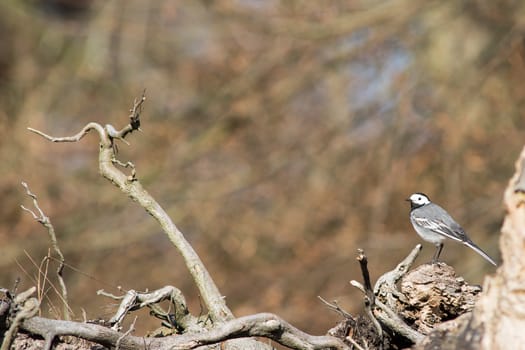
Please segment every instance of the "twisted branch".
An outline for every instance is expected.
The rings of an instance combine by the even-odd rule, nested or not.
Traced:
[[[314,350],[328,349],[337,350],[347,350],[351,348],[342,341],[332,336],[312,336],[301,331],[275,315],[267,313],[261,313],[231,320],[218,325],[209,331],[197,333],[189,333],[159,338],[146,338],[129,335],[123,337],[123,333],[99,325],[34,317],[24,321],[23,328],[35,334],[39,334],[47,339],[50,335],[48,330],[53,329],[53,336],[64,336],[68,335],[75,336],[109,347],[115,347],[118,341],[120,350],[129,350],[146,349],[150,350],[171,349],[193,349],[237,338],[254,337],[263,337],[271,339],[282,345],[295,349]]]
[[[94,122],[88,123],[81,131],[74,135],[63,137],[54,137],[32,128],[27,129],[53,142],[76,142],[80,140],[91,130],[95,130],[98,134],[100,140],[99,155],[99,170],[102,176],[110,181],[133,200],[137,202],[152,216],[157,220],[170,240],[181,254],[195,282],[212,320],[218,322],[232,319],[233,315],[227,306],[217,287],[197,254],[181,232],[175,225],[165,211],[143,187],[133,174],[129,177],[116,167],[119,163],[116,159],[116,149],[114,141],[118,139],[122,140],[134,130],[140,130],[140,114],[145,98],[143,94],[141,99],[134,102],[130,117],[130,123],[119,131],[110,125],[103,127],[99,124]]]

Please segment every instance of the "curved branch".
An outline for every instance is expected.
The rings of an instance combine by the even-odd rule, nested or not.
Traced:
[[[159,338],[146,338],[129,335],[125,336],[120,332],[98,325],[68,321],[54,320],[36,317],[24,321],[22,328],[27,331],[40,335],[47,339],[51,337],[71,335],[109,347],[115,346],[118,340],[120,349],[126,350],[147,349],[151,350],[170,349],[193,349],[207,345],[211,345],[237,338],[252,337],[263,337],[271,339],[285,346],[293,349],[310,350],[330,349],[337,350],[347,350],[351,348],[338,338],[330,336],[314,336],[301,331],[275,315],[268,313],[262,313],[235,319],[219,324],[214,328],[206,332],[170,336]]]
[[[47,340],[60,336],[70,335],[94,342],[107,347],[115,347],[118,341],[121,350],[152,349],[152,350],[162,348],[157,344],[155,347],[155,338],[144,338],[130,335],[123,337],[123,333],[114,330],[100,325],[94,324],[82,323],[71,321],[55,320],[39,317],[33,317],[33,318],[25,320],[21,326],[22,329],[33,334],[39,335]]]
[[[86,125],[81,131],[76,134],[71,136],[61,137],[54,137],[44,133],[38,130],[28,127],[28,130],[41,136],[52,142],[77,142],[85,136],[89,131],[94,129],[98,132],[99,136],[102,140],[106,138],[106,134],[103,127],[99,123],[91,122]]]
[[[176,325],[179,331],[200,332],[205,328],[199,324],[199,319],[189,313],[184,295],[178,288],[171,286],[166,286],[150,292],[138,292],[134,290],[128,290],[124,296],[115,296],[102,290],[97,291],[97,295],[103,295],[118,300],[122,300],[116,313],[108,322],[114,330],[118,330],[122,321],[127,314],[131,311],[137,310],[144,307],[148,307],[151,309],[150,314],[163,320],[168,320],[172,325]],[[165,300],[169,300],[171,304],[170,316],[173,318],[168,317],[168,312],[165,311],[157,304]]]
[[[101,144],[99,152],[99,170],[102,176],[109,180],[133,200],[137,202],[152,216],[157,220],[170,240],[176,247],[184,258],[185,263],[191,274],[197,286],[212,319],[219,322],[233,318],[233,314],[226,305],[225,301],[201,260],[193,248],[165,211],[134,177],[129,178],[114,165],[115,161],[115,157],[114,148],[110,145]]]
[[[115,137],[110,134],[108,129],[97,123],[90,122],[76,135],[64,137],[53,137],[35,129],[27,128],[31,131],[53,142],[77,142],[90,131],[94,129],[98,132],[100,140],[99,157],[99,170],[102,176],[109,180],[132,199],[137,202],[152,216],[157,220],[170,240],[181,253],[197,287],[212,320],[218,322],[232,319],[233,315],[201,260],[193,248],[185,238],[182,232],[178,229],[164,210],[142,186],[132,171],[132,176],[128,176],[116,167],[119,163],[116,159],[116,151],[113,141]],[[141,126],[137,114],[128,124],[118,134],[122,137]],[[139,105],[135,100],[133,113],[137,113],[144,99],[144,96]]]
[[[349,349],[349,346],[339,339],[331,336],[314,336],[303,332],[274,314],[268,313],[261,313],[234,319],[218,326],[205,333],[180,335],[168,338],[172,341],[167,344],[173,349],[193,349],[205,345],[215,344],[230,339],[248,337],[263,337],[271,339],[287,347],[294,349],[310,350],[323,349]]]

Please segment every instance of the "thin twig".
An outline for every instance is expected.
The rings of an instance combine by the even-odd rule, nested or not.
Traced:
[[[348,341],[355,347],[359,350],[366,350],[358,344],[352,337],[348,336],[346,336],[345,339],[346,340]]]
[[[50,238],[52,247],[58,256],[59,258],[59,265],[56,272],[61,289],[62,299],[64,304],[63,307],[64,318],[69,321],[70,317],[70,311],[68,303],[68,297],[67,288],[63,278],[63,274],[65,258],[59,247],[54,228],[49,217],[45,215],[44,211],[40,207],[36,195],[30,191],[29,186],[24,182],[21,183],[25,189],[28,196],[32,198],[33,204],[38,214],[22,205],[21,208],[31,214],[33,218],[46,228]],[[47,264],[46,266],[46,277],[47,275]]]
[[[137,180],[136,175],[136,170],[135,165],[131,162],[129,161],[125,163],[115,158],[111,160],[113,163],[118,165],[124,168],[129,168],[131,169],[131,173],[129,177],[128,175],[128,181],[135,181]]]
[[[142,112],[143,108],[143,104],[146,100],[146,89],[144,89],[142,95],[140,99],[135,99],[134,102],[132,109],[130,111],[130,125],[132,126],[133,130],[136,130],[141,131],[140,126],[140,115]]]
[[[367,266],[367,258],[362,249],[358,249],[358,254],[357,259],[360,265],[361,270],[366,294],[370,300],[372,306],[374,305],[375,297],[371,284],[369,272]]]
[[[116,300],[120,300],[124,299],[125,295],[118,296],[111,293],[107,292],[102,289],[98,290],[95,294],[105,296]]]
[[[140,127],[141,125],[140,116],[143,110],[143,105],[146,100],[145,91],[145,89],[140,99],[135,98],[129,115],[130,121],[125,127],[118,131],[110,124],[106,124],[104,129],[111,140],[112,144],[113,151],[115,154],[119,152],[116,145],[113,141],[113,139],[118,139],[129,145],[129,144],[125,139],[126,136],[136,130],[141,131]]]
[[[367,266],[367,258],[362,249],[358,249],[358,254],[357,259],[359,262],[364,282],[364,289],[365,295],[364,300],[365,312],[371,321],[375,328],[378,334],[379,342],[380,349],[382,349],[383,339],[383,331],[381,325],[374,315],[373,310],[375,303],[375,295],[371,284],[369,272]]]
[[[384,325],[394,332],[415,343],[422,339],[424,336],[409,326],[387,305],[386,305],[376,297],[374,302],[375,308],[369,310],[373,311],[373,323],[377,322]],[[408,270],[413,263],[422,248],[419,243],[402,262],[398,264],[396,268],[380,277],[376,283],[374,289],[374,295],[384,294],[385,287],[389,293],[393,293],[397,292],[396,283]],[[352,280],[350,284],[360,290],[365,295],[365,307],[366,306],[366,300],[369,290],[359,282]],[[366,308],[365,309],[370,318],[370,314]]]
[[[349,319],[353,319],[353,316],[349,313],[341,308],[336,300],[332,301],[332,303],[329,302],[320,296],[318,296],[318,300],[319,298],[328,308],[344,317]]]
[[[132,333],[135,329],[135,324],[137,320],[137,316],[136,315],[132,323],[129,328],[122,336],[117,339],[115,346],[115,350],[119,350],[121,341],[127,336]]]
[[[332,301],[331,303],[326,300],[320,296],[318,296],[318,300],[319,299],[331,310],[338,313],[346,319],[354,320],[353,316],[351,314],[344,310],[339,306],[337,301]],[[358,344],[350,335],[345,336],[345,340],[349,341],[351,344],[359,350],[366,350]]]
[[[100,124],[92,122],[86,125],[81,131],[76,134],[71,136],[61,137],[54,137],[35,129],[28,127],[28,130],[41,136],[52,142],[77,142],[81,139],[90,131],[94,129],[98,131],[99,135],[104,134],[104,130]]]

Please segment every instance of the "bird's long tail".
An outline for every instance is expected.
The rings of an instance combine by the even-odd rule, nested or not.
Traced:
[[[475,251],[489,262],[495,266],[497,266],[496,262],[486,253],[480,248],[471,241],[465,241],[462,243],[469,247]]]

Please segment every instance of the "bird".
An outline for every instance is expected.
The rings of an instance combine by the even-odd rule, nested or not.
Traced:
[[[422,239],[435,245],[436,250],[431,263],[436,263],[443,248],[443,241],[447,238],[465,245],[472,249],[493,265],[497,266],[496,262],[470,239],[465,231],[451,216],[447,211],[437,204],[432,202],[426,194],[418,192],[413,194],[405,200],[410,202],[411,207],[410,214],[410,220],[415,230]]]

